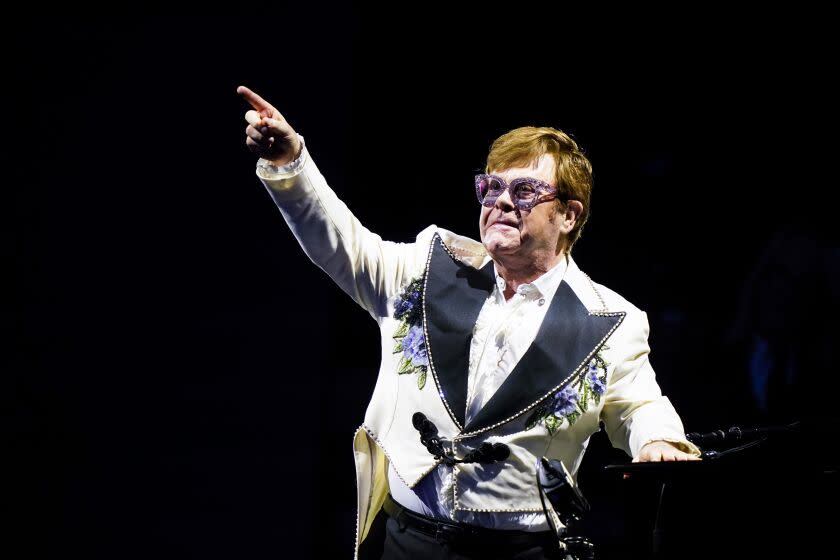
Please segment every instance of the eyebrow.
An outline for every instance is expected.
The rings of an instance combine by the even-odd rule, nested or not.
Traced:
[[[489,176],[496,176],[504,180],[508,184],[513,181],[519,179],[528,179],[542,183],[552,187],[552,188],[556,188],[551,182],[540,179],[536,177],[527,175],[515,176],[509,179],[505,179],[502,175],[490,173]]]

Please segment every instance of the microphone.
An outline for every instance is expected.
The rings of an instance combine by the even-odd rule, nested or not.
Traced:
[[[696,432],[687,433],[686,438],[691,442],[695,444],[723,441],[728,437],[731,439],[735,438],[740,439],[742,433],[734,427],[729,429],[732,434],[728,436],[724,430],[717,430],[703,434]]]
[[[537,476],[538,486],[544,490],[555,510],[565,525],[577,519],[590,510],[590,504],[583,495],[573,478],[561,460],[548,459],[543,457],[537,462]]]
[[[703,444],[728,441],[726,442],[734,441],[735,442],[752,437],[760,437],[772,433],[790,431],[799,426],[800,422],[795,422],[785,426],[775,426],[743,429],[736,426],[731,427],[726,431],[720,429],[706,433],[693,432],[686,434],[686,438],[694,444]]]

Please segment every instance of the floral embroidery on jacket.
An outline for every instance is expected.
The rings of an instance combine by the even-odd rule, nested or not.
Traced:
[[[606,389],[607,370],[608,364],[601,355],[601,351],[609,349],[605,344],[589,363],[584,373],[575,381],[567,385],[548,399],[532,413],[528,420],[527,429],[530,429],[541,422],[552,436],[566,421],[571,426],[583,414],[587,411],[591,403],[599,404],[600,400]]]
[[[421,278],[417,278],[407,285],[395,303],[394,318],[400,320],[400,324],[393,336],[396,342],[393,352],[400,355],[397,371],[400,374],[417,374],[417,384],[421,390],[425,385],[429,365],[424,331],[422,325],[422,309],[421,302],[423,282]]]

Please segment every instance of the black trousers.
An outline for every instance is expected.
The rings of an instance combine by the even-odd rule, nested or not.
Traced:
[[[360,547],[359,556],[360,560],[561,560],[565,558],[556,541],[534,546],[515,548],[507,548],[496,546],[489,548],[474,545],[468,549],[456,544],[438,542],[434,537],[420,532],[409,526],[402,526],[394,519],[390,517],[381,509],[372,525],[368,535]]]

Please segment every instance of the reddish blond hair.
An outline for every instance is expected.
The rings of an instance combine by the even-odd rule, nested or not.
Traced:
[[[563,201],[576,200],[583,204],[583,209],[574,227],[567,237],[566,254],[570,252],[573,245],[579,239],[584,225],[588,219],[593,181],[591,163],[573,139],[562,131],[549,127],[537,127],[527,126],[512,130],[496,139],[491,146],[487,159],[486,172],[498,171],[513,167],[524,167],[535,161],[545,154],[553,155],[556,167],[554,186],[558,188],[557,209],[561,212],[565,207]]]

